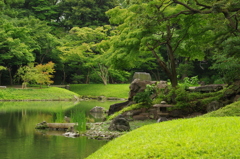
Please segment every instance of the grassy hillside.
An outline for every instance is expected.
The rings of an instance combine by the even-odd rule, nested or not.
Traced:
[[[130,159],[160,158],[165,158],[169,159],[178,158],[196,159],[199,158],[203,159],[216,158],[240,158],[240,142],[239,137],[240,121],[240,117],[223,117],[219,118],[214,117],[210,118],[199,118],[175,120],[144,126],[115,139],[104,146],[86,159],[121,159],[125,158]]]
[[[12,88],[0,89],[0,100],[55,100],[66,99],[70,99],[74,98],[74,95],[79,96],[78,94],[70,91],[66,89],[54,87],[49,87],[51,88],[33,89],[20,89]]]
[[[71,84],[70,87],[70,91],[77,93],[82,96],[98,96],[113,97],[124,98],[128,98],[129,90],[129,88],[130,84],[109,84],[105,86],[106,85],[100,84]]]
[[[204,115],[202,116],[205,117],[216,117],[231,116],[240,116],[240,101],[236,102],[235,102],[222,108],[217,110]]]

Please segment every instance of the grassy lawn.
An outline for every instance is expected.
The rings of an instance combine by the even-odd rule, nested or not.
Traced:
[[[90,159],[121,159],[125,158],[132,159],[159,158],[168,158],[166,159],[181,158],[194,159],[199,158],[203,159],[216,158],[240,158],[240,141],[239,137],[240,121],[240,117],[212,117],[210,118],[198,118],[174,120],[165,122],[147,125],[132,131],[110,142],[87,158]]]
[[[218,110],[196,118],[186,119],[181,119],[152,124],[150,120],[148,125],[142,126],[137,123],[134,124],[139,128],[119,137],[111,141],[96,152],[88,157],[87,159],[113,159],[120,159],[124,158],[133,159],[157,158],[164,159],[182,158],[191,159],[200,159],[219,158],[223,159],[230,158],[240,158],[240,138],[239,140],[240,132],[239,133],[240,125],[240,101],[238,101]]]
[[[12,88],[0,89],[0,100],[55,100],[66,99],[70,99],[74,98],[74,95],[79,96],[78,94],[70,91],[66,89],[54,87],[49,87],[51,88],[45,88],[39,89],[33,88],[35,89],[20,89]]]
[[[98,96],[113,97],[124,98],[128,98],[129,90],[129,88],[130,84],[110,84],[106,85],[100,84],[71,84],[70,87],[70,91],[77,93],[82,96]]]
[[[45,112],[60,112],[65,111],[69,109],[71,109],[77,105],[73,103],[76,101],[73,101],[36,101],[28,101],[30,102],[23,101],[25,102],[19,101],[12,102],[6,101],[8,102],[0,102],[0,112],[5,112],[5,111],[9,112],[13,112],[17,111],[26,110],[30,111],[34,110],[39,111],[39,110]]]

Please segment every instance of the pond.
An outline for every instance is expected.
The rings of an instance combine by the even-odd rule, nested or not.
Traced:
[[[36,124],[42,122],[42,121],[53,122],[57,112],[62,111],[65,115],[69,115],[71,111],[77,110],[81,110],[86,112],[86,116],[94,121],[100,121],[101,119],[95,118],[88,113],[90,109],[96,106],[100,106],[104,107],[108,109],[111,104],[116,103],[116,101],[101,102],[97,101],[81,101],[80,103],[66,102],[0,102],[0,159],[15,159],[19,158],[28,159],[51,159],[55,158],[78,159],[86,158],[86,157],[94,152],[107,143],[107,141],[95,140],[89,139],[86,137],[69,138],[62,135],[65,132],[57,131],[42,131],[35,129]]]

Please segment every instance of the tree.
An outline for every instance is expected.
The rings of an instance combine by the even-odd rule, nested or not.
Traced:
[[[80,27],[75,27],[70,30],[70,35],[66,37],[66,41],[64,45],[65,46],[59,47],[59,49],[62,53],[61,57],[63,62],[64,63],[68,63],[73,69],[74,67],[75,76],[82,77],[80,78],[84,77],[79,75],[85,75],[86,82],[87,81],[89,81],[89,77],[91,73],[92,72],[93,72],[97,73],[104,83],[106,86],[108,79],[108,68],[104,63],[103,61],[98,59],[98,55],[100,54],[100,50],[98,48],[98,43],[106,39],[108,34],[110,34],[111,30],[111,26],[105,25],[107,26],[98,27],[94,29],[88,27],[78,28]]]
[[[143,56],[151,53],[156,60],[158,64],[164,71],[170,80],[173,87],[177,86],[176,59],[180,56],[188,56],[193,59],[198,58],[203,58],[204,53],[194,54],[190,54],[185,52],[181,52],[184,45],[184,41],[190,38],[192,38],[192,43],[194,43],[194,38],[196,37],[190,37],[189,35],[193,29],[191,27],[196,25],[193,23],[197,23],[199,16],[192,16],[192,17],[183,15],[169,19],[165,18],[170,14],[174,14],[178,11],[181,10],[181,6],[175,6],[169,1],[160,1],[156,0],[149,3],[144,3],[140,2],[132,5],[126,9],[122,9],[118,7],[107,12],[110,17],[110,20],[112,23],[119,24],[118,28],[119,30],[119,35],[112,37],[110,47],[108,51],[109,56],[115,65],[119,65],[124,64],[124,66],[127,66],[125,60],[131,59],[130,63],[133,63],[133,60],[137,60]]]
[[[37,71],[37,79],[36,77],[35,81],[42,86],[43,84],[47,84],[48,85],[54,83],[52,82],[55,82],[50,79],[53,78],[53,75],[52,75],[55,71],[54,67],[54,63],[52,62],[48,62],[48,63],[44,65],[42,64],[40,64],[36,66],[35,67]]]
[[[76,0],[63,0],[58,3],[59,7],[59,8],[62,12],[60,13],[58,22],[68,30],[72,29],[74,27],[96,27],[105,25],[109,24],[107,16],[105,14],[106,11],[118,5],[117,0],[86,0],[82,1]]]
[[[198,1],[168,0],[138,0],[133,2],[129,2],[128,6],[124,8],[117,7],[108,11],[107,14],[110,18],[110,23],[118,25],[118,35],[112,37],[109,43],[109,48],[106,55],[112,63],[113,65],[118,66],[133,67],[134,61],[139,59],[145,55],[151,53],[155,58],[159,65],[170,80],[173,87],[177,86],[177,74],[176,69],[181,61],[185,63],[190,60],[204,60],[205,56],[209,49],[216,47],[214,41],[220,37],[228,37],[227,34],[237,35],[239,31],[238,25],[238,18],[239,2],[233,0],[229,2],[227,1],[212,1],[207,3],[204,0]],[[212,19],[221,25],[216,28],[208,24]],[[228,20],[228,24],[223,26],[223,22]],[[178,59],[185,59],[183,61]],[[223,30],[220,29],[222,26]]]
[[[240,79],[240,74],[239,69],[240,71],[240,64],[239,66],[240,60],[239,56],[240,46],[240,38],[238,37],[231,37],[227,39],[219,46],[219,49],[216,49],[216,52],[213,58],[215,61],[211,68],[212,69],[217,70],[218,73],[225,83],[230,83],[234,81]],[[219,54],[220,50],[223,53]]]
[[[21,80],[23,81],[22,85],[22,89],[26,88],[28,86],[26,85],[30,83],[28,82],[34,82],[38,77],[37,71],[36,68],[35,68],[33,63],[31,63],[25,66],[22,66],[18,69],[16,74],[15,76],[15,80]]]
[[[54,82],[50,79],[53,78],[53,75],[52,75],[55,71],[53,67],[54,67],[54,63],[52,62],[48,62],[47,64],[43,65],[44,64],[39,64],[35,66],[34,67],[34,63],[29,63],[29,64],[25,66],[21,66],[17,71],[16,75],[15,76],[15,80],[21,80],[23,81],[22,86],[22,88],[26,88],[27,86],[30,82],[35,83],[35,82],[41,85],[42,86],[43,84],[47,84],[47,85],[52,83]]]
[[[32,49],[30,46],[31,41],[31,37],[29,33],[29,29],[23,26],[18,26],[19,22],[19,21],[15,19],[8,19],[0,18],[0,29],[1,27],[0,36],[1,36],[0,43],[0,54],[1,52],[0,59],[0,65],[6,67],[9,73],[10,81],[11,86],[13,84],[12,75],[12,70],[13,66],[16,66],[28,63],[34,61],[34,57],[32,53]]]

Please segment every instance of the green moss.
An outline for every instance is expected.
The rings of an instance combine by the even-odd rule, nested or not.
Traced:
[[[231,116],[240,116],[240,101],[236,101],[238,102],[235,102],[231,104],[217,110],[206,114],[202,116],[205,117],[216,117]]]
[[[127,111],[128,111],[141,108],[145,106],[141,104],[143,103],[136,103],[138,104],[133,104],[127,107],[126,107],[119,111],[109,116],[108,116],[107,120],[111,120],[121,114]]]
[[[198,106],[196,105],[199,101],[201,104],[202,108],[203,108],[209,103],[215,100],[219,100],[223,95],[223,92],[226,90],[221,90],[217,92],[204,93],[196,92],[192,92],[186,91],[183,87],[179,87],[177,88],[171,88],[169,92],[166,96],[165,100],[167,100],[169,104],[170,103],[174,103],[175,105],[174,109],[175,108],[180,109],[190,108],[190,106],[192,110],[199,110],[199,104]]]
[[[240,152],[239,138],[240,118],[236,117],[221,117],[217,118],[211,117],[213,118],[199,118],[175,120],[144,126],[138,129],[132,131],[110,142],[86,159],[124,159],[122,158],[135,159],[160,158],[183,158],[192,159],[201,158],[205,159],[214,158],[240,158],[239,150]]]

